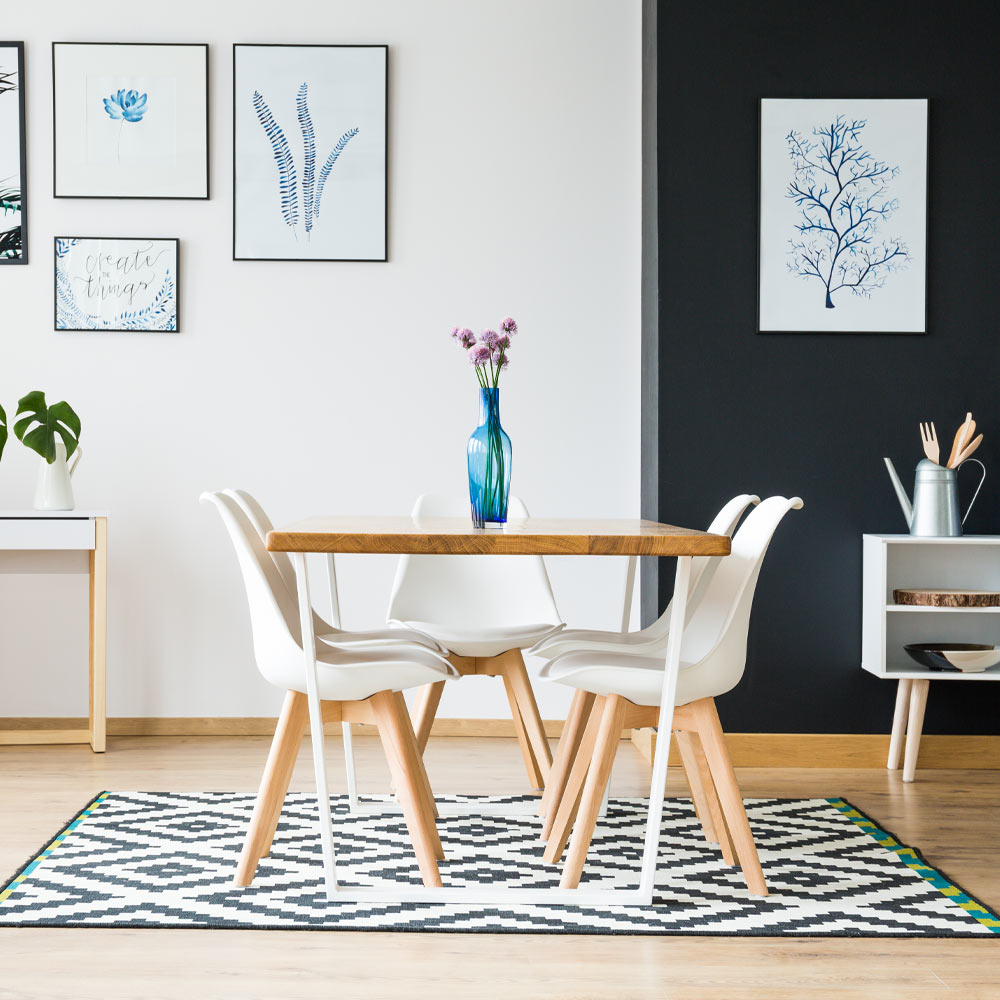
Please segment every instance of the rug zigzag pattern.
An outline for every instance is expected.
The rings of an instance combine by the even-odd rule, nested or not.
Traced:
[[[106,793],[0,893],[0,925],[238,927],[558,933],[823,935],[836,936],[992,936],[1000,927],[993,913],[960,903],[968,898],[930,869],[933,879],[905,862],[914,856],[885,848],[842,800],[748,800],[747,808],[771,894],[766,899],[748,895],[739,869],[723,865],[717,849],[706,843],[688,801],[666,800],[655,906],[605,909],[528,904],[504,909],[427,903],[328,903],[324,896],[315,800],[308,794],[289,794],[269,858],[262,859],[254,885],[236,889],[231,882],[255,798],[248,793]],[[447,858],[440,866],[446,886],[484,882],[547,888],[558,884],[559,868],[542,863],[538,819],[525,815],[442,816],[439,827]],[[341,882],[365,887],[389,878],[419,886],[420,879],[401,814],[349,816],[344,797],[333,797]],[[637,884],[647,804],[642,799],[613,799],[596,832],[584,877],[588,883],[625,888]],[[523,807],[532,799],[516,796],[474,800]],[[451,795],[439,801],[468,801]]]

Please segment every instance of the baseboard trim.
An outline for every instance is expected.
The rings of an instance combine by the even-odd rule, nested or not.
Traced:
[[[878,734],[797,734],[775,733],[729,733],[726,737],[733,764],[738,767],[869,768],[885,768],[890,736]],[[923,734],[919,746],[919,768],[1000,769],[1000,735],[949,735]],[[651,763],[656,745],[656,732],[651,729],[632,730],[632,741],[644,758]],[[675,746],[672,742],[669,761],[672,766],[681,764]]]
[[[727,741],[735,767],[885,768],[889,737],[881,734],[833,734],[727,733]],[[271,717],[119,717],[108,719],[108,736],[174,737],[179,736],[272,736],[277,721]],[[1000,769],[1000,735],[949,735],[923,734],[920,746],[919,768]],[[87,718],[0,718],[0,745],[57,742],[65,732],[86,730]],[[431,735],[438,737],[516,738],[512,721],[508,719],[436,718]],[[655,747],[656,733],[650,728],[626,733],[643,756],[651,762]],[[543,722],[547,736],[554,739],[560,736],[563,723],[557,719]],[[340,736],[340,724],[327,724],[327,734],[333,737]],[[680,764],[672,744],[670,765]]]

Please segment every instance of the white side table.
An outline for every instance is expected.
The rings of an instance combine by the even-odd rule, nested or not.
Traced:
[[[867,534],[863,536],[863,607],[862,668],[880,678],[898,681],[896,701],[887,767],[897,770],[905,736],[904,782],[913,782],[930,680],[946,682],[984,682],[1000,680],[1000,665],[980,673],[932,671],[915,663],[903,649],[906,644],[924,642],[955,642],[1000,643],[1000,607],[955,608],[896,605],[892,594],[898,588],[1000,590],[1000,536],[918,537],[909,535]]]
[[[84,729],[45,730],[0,730],[0,745],[54,743],[90,743],[94,752],[104,752],[106,745],[106,659],[107,637],[107,513],[102,511],[0,511],[0,550],[89,550],[90,613],[89,664],[89,726]]]

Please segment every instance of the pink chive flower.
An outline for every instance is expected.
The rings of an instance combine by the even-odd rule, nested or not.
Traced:
[[[510,359],[506,354],[502,354],[499,350],[492,352],[491,360],[494,364],[498,365],[501,370],[505,369],[509,364]]]
[[[474,333],[468,328],[463,328],[455,327],[451,332],[451,337],[457,341],[463,348],[467,349],[471,347],[475,344],[476,340]]]
[[[510,317],[507,317],[500,323],[501,329],[504,333],[512,335],[518,333],[518,328],[514,319]]]
[[[469,362],[473,365],[477,366],[487,364],[491,358],[491,350],[486,344],[480,344],[471,348],[468,354]]]
[[[486,329],[481,335],[480,342],[484,344],[492,349],[495,348],[500,336],[497,332],[491,329]]]
[[[505,350],[509,348],[511,343],[510,336],[505,333],[498,336],[495,346],[497,348],[501,348]]]

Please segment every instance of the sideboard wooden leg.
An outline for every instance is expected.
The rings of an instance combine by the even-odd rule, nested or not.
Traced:
[[[925,709],[929,690],[929,680],[913,680],[911,689],[904,764],[903,773],[903,782],[910,782],[914,781]]]
[[[890,771],[898,769],[906,730],[907,715],[909,710],[910,696],[912,683],[912,679],[902,679],[898,681],[897,691],[888,756],[887,767]]]

